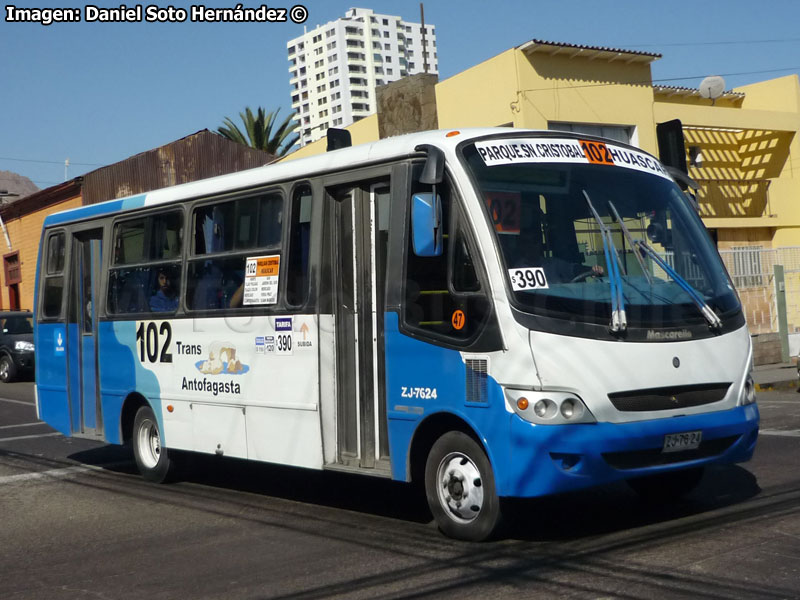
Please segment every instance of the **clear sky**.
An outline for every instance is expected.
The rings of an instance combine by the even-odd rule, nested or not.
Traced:
[[[6,22],[8,2],[4,2],[0,23],[0,169],[24,174],[42,189],[64,181],[64,160],[70,158],[69,178],[167,143],[205,128],[215,130],[227,115],[238,121],[238,113],[246,106],[291,111],[286,42],[304,30],[342,17],[349,7],[359,6],[419,23],[419,0],[304,0],[309,15],[305,24],[191,23],[59,23],[48,26]],[[426,0],[425,22],[436,26],[441,80],[533,38],[661,53],[663,57],[652,64],[653,79],[666,85],[697,87],[705,75],[724,75],[728,88],[800,72],[800,0],[695,0],[691,2],[658,2],[651,0]],[[26,8],[66,7],[84,9],[92,0],[58,2],[17,0],[13,5]],[[237,3],[224,0],[201,0],[197,2],[171,2],[176,7],[200,6],[231,9]],[[271,7],[291,9],[296,3],[276,1]],[[118,7],[122,2],[94,2],[97,7]],[[259,7],[262,0],[243,0],[244,7]],[[169,0],[151,4],[164,8],[170,6]]]

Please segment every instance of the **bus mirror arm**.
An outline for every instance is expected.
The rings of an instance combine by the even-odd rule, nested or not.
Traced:
[[[426,152],[427,157],[419,182],[426,185],[430,185],[434,186],[442,182],[443,178],[444,165],[445,161],[443,151],[437,147],[427,144],[423,144],[415,147],[415,150],[419,152],[421,151]]]

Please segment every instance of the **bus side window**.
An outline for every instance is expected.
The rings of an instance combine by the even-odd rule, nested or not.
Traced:
[[[109,272],[109,279],[107,309],[113,314],[152,312],[175,312],[179,305],[181,248],[184,216],[181,211],[170,211],[115,223],[113,246],[114,250],[113,263]]]
[[[64,279],[63,275],[65,260],[65,232],[59,232],[49,236],[47,240],[46,261],[44,272],[44,281],[42,307],[42,317],[47,318],[56,318],[60,316],[64,286]]]
[[[490,303],[483,292],[475,269],[473,256],[459,211],[455,205],[449,184],[445,181],[437,186],[437,193],[440,197],[442,209],[443,251],[440,256],[426,257],[417,256],[414,251],[411,236],[407,235],[405,293],[403,311],[404,322],[408,327],[461,342],[470,338],[481,328],[489,312]],[[430,187],[417,184],[411,193],[430,191]]]
[[[295,189],[293,196],[289,237],[289,258],[286,295],[287,303],[293,306],[303,305],[308,295],[309,283],[309,277],[308,270],[311,226],[312,198],[311,188],[306,184]]]
[[[193,238],[187,274],[186,305],[191,310],[237,309],[250,304],[244,296],[245,267],[249,258],[255,259],[270,256],[280,256],[281,231],[283,216],[283,198],[281,194],[274,192],[196,207],[193,213]]]

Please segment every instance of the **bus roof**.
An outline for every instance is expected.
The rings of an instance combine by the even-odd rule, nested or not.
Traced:
[[[357,167],[416,154],[416,148],[422,144],[434,145],[447,152],[454,152],[457,145],[467,140],[493,135],[517,136],[521,134],[534,134],[572,138],[577,136],[570,132],[515,129],[504,127],[472,128],[460,130],[439,130],[413,133],[362,144],[296,160],[291,160],[151,191],[144,193],[101,203],[84,206],[49,215],[45,218],[44,227],[54,226],[143,207],[189,199],[309,177],[333,171]]]

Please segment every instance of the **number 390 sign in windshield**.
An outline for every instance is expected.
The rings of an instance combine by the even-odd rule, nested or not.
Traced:
[[[524,268],[520,268],[508,269],[513,291],[540,289],[545,289],[549,288],[544,271],[543,267],[528,267]]]

